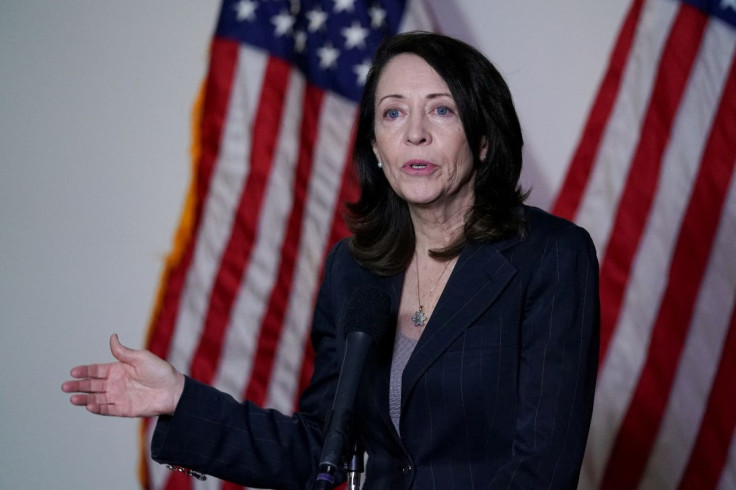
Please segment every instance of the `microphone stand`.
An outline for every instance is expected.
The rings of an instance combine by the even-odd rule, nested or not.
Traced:
[[[336,472],[341,464],[346,469],[348,464],[345,459],[346,451],[345,447],[349,444],[349,435],[352,422],[352,411],[337,411],[333,410],[327,424],[328,428],[326,439],[324,444],[316,482],[315,490],[330,490],[334,488],[334,481]]]
[[[390,312],[390,299],[384,291],[373,287],[360,287],[353,292],[347,304],[344,317],[345,347],[331,412],[327,420],[322,451],[320,456],[316,481],[316,490],[330,490],[334,485],[335,472],[345,461],[346,447],[352,447],[350,434],[354,407],[368,353],[372,347],[383,334],[389,321]],[[355,469],[352,473],[354,481],[362,464],[356,460],[361,459],[356,456]]]
[[[363,447],[359,442],[355,441],[348,452],[345,467],[347,474],[347,490],[360,490],[361,484],[361,476],[364,471],[364,460]]]
[[[364,451],[362,445],[357,441],[352,443],[344,455],[344,459],[343,468],[346,472],[347,477],[346,486],[346,490],[360,490],[361,486],[362,473],[364,472]],[[333,488],[334,482],[334,467],[324,465],[320,467],[320,472],[317,478],[316,486],[316,490],[328,490]]]

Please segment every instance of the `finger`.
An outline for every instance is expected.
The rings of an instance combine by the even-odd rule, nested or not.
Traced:
[[[86,379],[78,381],[77,389],[76,391],[84,393],[106,393],[106,380],[98,379]]]
[[[136,351],[125,346],[120,342],[117,334],[113,334],[110,338],[110,349],[114,357],[118,360],[125,363],[131,363],[134,357]]]
[[[84,378],[86,379],[67,381],[62,384],[62,391],[69,392],[92,393],[101,393],[106,392],[107,386],[107,379],[101,378],[102,379],[94,378]]]
[[[75,366],[70,372],[71,376],[75,378],[106,378],[109,372],[111,364],[90,364],[92,365]]]
[[[115,404],[99,404],[93,407],[95,411],[94,413],[105,416],[112,416],[119,415],[115,411]],[[89,411],[89,406],[88,409]]]
[[[79,406],[87,406],[89,401],[89,397],[88,395],[80,394],[75,394],[70,397],[70,401],[72,405]]]
[[[89,366],[85,365],[83,366],[77,366],[71,369],[70,374],[72,377],[77,378],[88,378]]]
[[[107,410],[105,407],[108,403],[107,396],[103,393],[93,393],[86,396],[86,402],[85,406],[87,410],[93,413],[100,414],[106,414]]]
[[[109,403],[105,400],[98,399],[88,400],[86,408],[89,412],[105,416],[129,416],[121,411],[118,405],[113,403]]]
[[[77,394],[70,397],[70,402],[76,406],[84,406],[88,412],[95,414],[110,416],[121,415],[117,413],[117,406],[113,404],[107,403],[106,397],[103,395],[95,395]]]
[[[76,392],[79,391],[78,386],[79,386],[79,382],[75,380],[73,381],[68,381],[64,382],[61,386],[62,391],[68,393]]]
[[[103,410],[104,405],[102,405],[98,404],[91,400],[89,400],[85,405],[86,410],[91,413],[102,415],[104,415]]]

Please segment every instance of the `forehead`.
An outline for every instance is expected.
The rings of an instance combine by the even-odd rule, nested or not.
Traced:
[[[450,92],[446,83],[438,73],[420,56],[408,53],[402,53],[392,58],[386,65],[382,71],[376,89],[377,98],[387,95],[407,95],[407,93],[429,93],[433,94]]]

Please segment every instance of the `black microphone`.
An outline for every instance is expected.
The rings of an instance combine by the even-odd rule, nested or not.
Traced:
[[[347,443],[352,413],[365,362],[372,346],[378,343],[388,327],[390,315],[390,299],[383,290],[373,287],[360,287],[353,292],[348,302],[343,320],[346,342],[345,350],[332,409],[327,425],[324,444],[320,458],[316,488],[320,490],[333,488],[334,483],[334,474],[341,462],[342,453]]]

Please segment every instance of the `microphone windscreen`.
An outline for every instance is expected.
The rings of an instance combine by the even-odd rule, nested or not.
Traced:
[[[390,298],[383,290],[370,286],[363,286],[355,290],[348,301],[343,321],[343,325],[345,334],[357,331],[366,333],[372,337],[374,343],[378,343],[385,334],[388,328],[391,313],[390,308]]]

